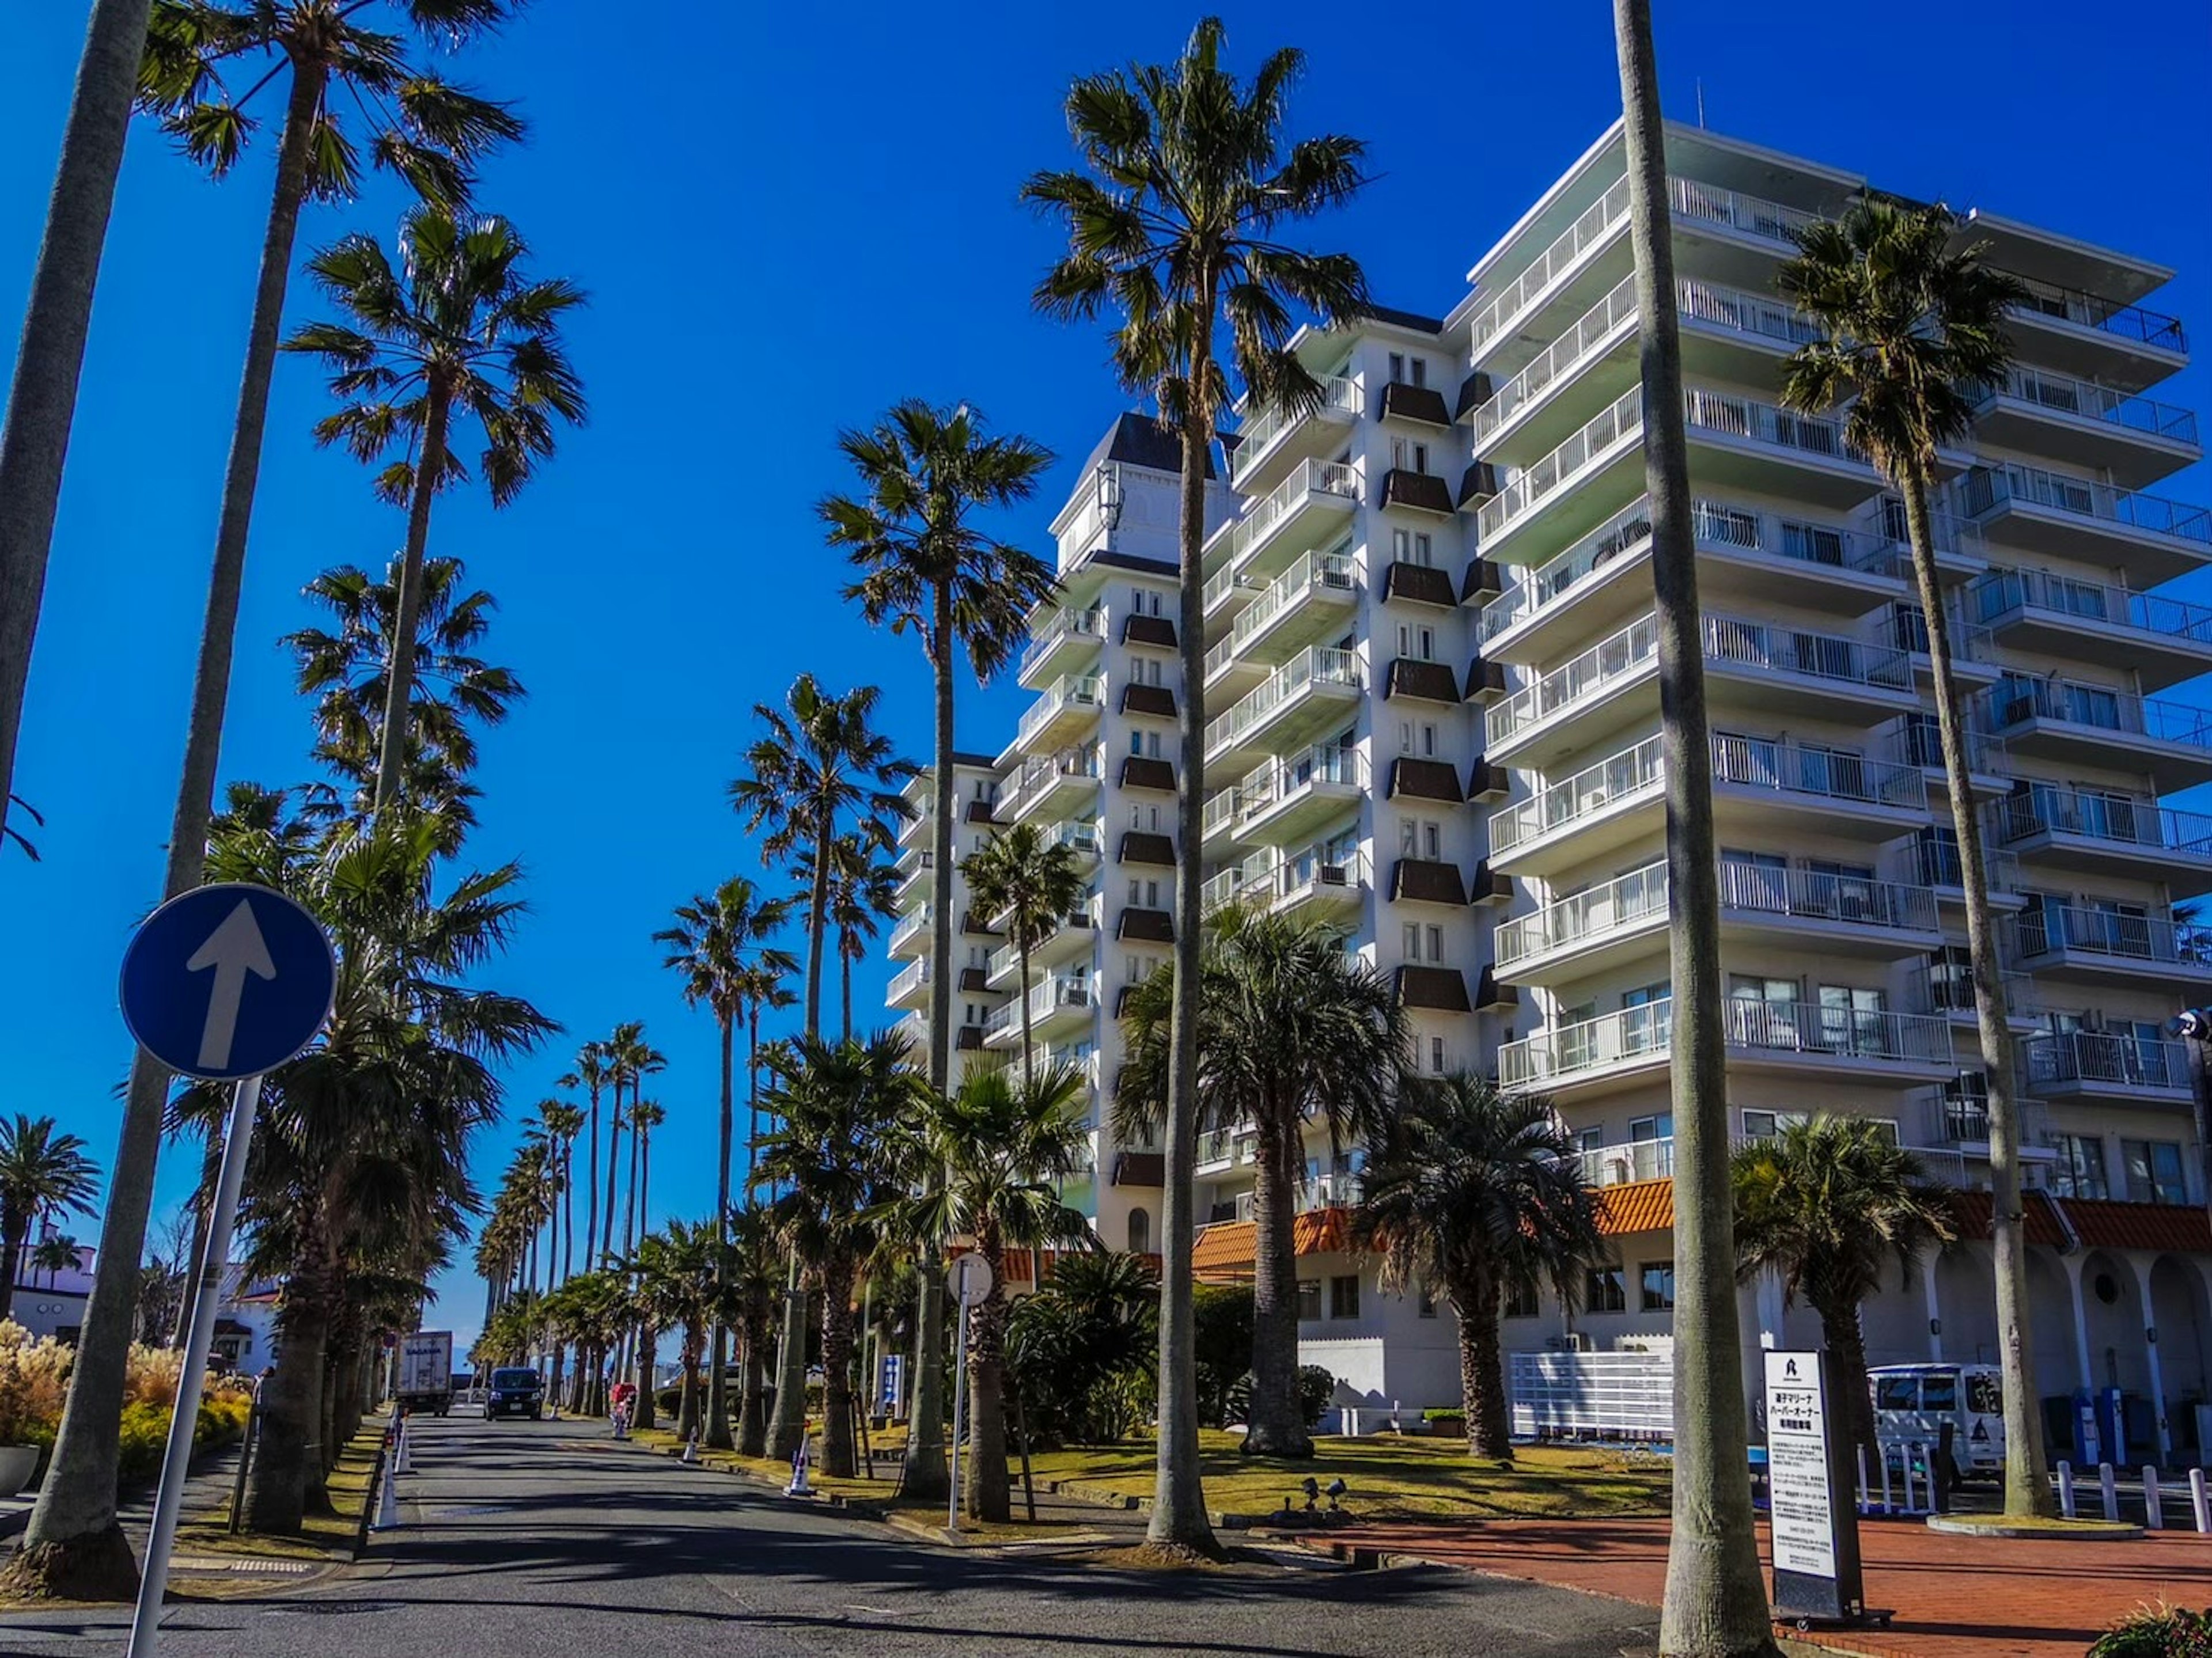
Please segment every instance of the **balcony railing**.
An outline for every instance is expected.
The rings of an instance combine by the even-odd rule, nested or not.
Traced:
[[[1668,1136],[1586,1149],[1577,1154],[1584,1184],[1601,1187],[1671,1177],[1674,1172],[1674,1137]]]
[[[1679,177],[1669,177],[1668,186],[1670,210],[1677,219],[1722,227],[1794,248],[1798,234],[1820,221],[1820,214]]]
[[[1707,616],[1702,624],[1707,659],[1715,663],[1790,673],[1891,690],[1911,690],[1913,685],[1912,664],[1907,653],[1843,637],[1724,616]]]
[[[1286,702],[1317,683],[1358,689],[1362,680],[1356,653],[1334,647],[1311,647],[1284,665],[1222,716],[1208,724],[1205,744],[1209,756],[1243,736]]]
[[[1202,614],[1210,616],[1218,604],[1234,590],[1255,588],[1259,584],[1232,563],[1225,563],[1205,581],[1202,592]]]
[[[1321,402],[1316,409],[1295,410],[1279,406],[1268,409],[1240,427],[1231,478],[1239,480],[1289,427],[1315,417],[1323,410],[1341,413],[1356,419],[1362,410],[1358,384],[1347,377],[1335,376],[1323,383]]]
[[[1548,454],[1516,474],[1500,492],[1483,503],[1478,515],[1479,533],[1485,539],[1494,537],[1516,519],[1547,500],[1595,459],[1641,431],[1642,392],[1640,386],[1630,390]]]
[[[2212,647],[2212,608],[2159,595],[2142,593],[2039,569],[1996,567],[1976,580],[1967,590],[1975,616],[1983,623],[1996,623],[2022,611],[2037,611],[2067,621],[2093,622]]]
[[[1055,926],[1053,932],[1030,947],[1031,962],[1048,939],[1065,929],[1095,931],[1097,920],[1087,908],[1078,908],[1066,914]],[[1021,953],[1018,944],[1007,944],[993,951],[988,959],[987,972],[992,979],[1016,969],[1020,965]]]
[[[1073,708],[1097,708],[1103,692],[1103,682],[1097,676],[1063,676],[1041,694],[1037,701],[1022,716],[1018,730],[1021,739],[1027,742],[1065,710]]]
[[[2198,441],[2197,417],[2191,410],[2045,370],[2015,366],[2008,370],[2002,385],[1984,389],[1984,405],[2000,396],[2064,413],[2194,446]]]
[[[1101,844],[1097,826],[1090,822],[1069,822],[1054,824],[1047,833],[1050,842],[1066,847],[1081,859],[1101,856]]]
[[[1072,636],[1096,639],[1098,635],[1099,614],[1096,608],[1080,610],[1065,607],[1060,610],[1035,637],[1024,651],[1020,665],[1020,675],[1026,676],[1062,641]]]
[[[2140,697],[2107,687],[2065,679],[2008,677],[1992,689],[1992,723],[1999,732],[2029,720],[2050,720],[2194,748],[2212,748],[2212,712],[2183,704]]]
[[[2013,938],[2017,959],[2026,960],[2060,951],[2125,963],[2197,968],[2212,966],[2212,929],[2159,915],[2117,913],[2105,909],[2048,904],[2012,918]]]
[[[1364,758],[1357,750],[1335,744],[1316,744],[1299,755],[1269,760],[1247,774],[1235,791],[1224,792],[1236,795],[1235,811],[1239,821],[1248,821],[1317,784],[1346,785],[1364,789],[1367,774]]]
[[[1237,820],[1242,805],[1241,789],[1232,786],[1217,792],[1209,797],[1204,804],[1201,817],[1201,833],[1209,837],[1230,827]]]
[[[1926,780],[1922,769],[1867,759],[1861,756],[1776,739],[1717,735],[1712,741],[1715,780],[1733,785],[1765,787],[1859,804],[1926,810]]]
[[[2112,843],[2118,846],[2172,850],[2212,862],[2212,816],[2160,807],[2154,800],[2116,793],[2069,790],[2039,784],[2027,792],[2008,796],[1991,805],[1991,821],[1997,841],[2007,846],[2045,832]]]
[[[2187,1047],[2183,1042],[2113,1033],[2077,1030],[2032,1036],[2022,1043],[2028,1088],[2057,1084],[2100,1084],[2184,1091],[2190,1087]]]
[[[1798,414],[1748,398],[1694,386],[1686,392],[1686,419],[1692,428],[1731,436],[1747,438],[1822,458],[1848,461],[1871,468],[1871,458],[1846,438],[1843,422],[1831,418]]]
[[[1056,975],[1034,985],[1027,999],[1032,1023],[1063,1008],[1083,1008],[1093,1005],[1090,981],[1086,980]],[[1019,1023],[1023,999],[1018,996],[1002,1006],[991,1010],[983,1023],[987,1036]]]
[[[1647,614],[1486,711],[1486,739],[1493,745],[1504,743],[1581,700],[1595,696],[1618,682],[1640,674],[1656,662],[1657,629],[1656,617]]]
[[[2186,352],[2186,337],[2178,319],[2147,309],[2014,273],[2028,289],[2031,298],[2017,309],[2024,315],[2049,317],[2175,352]]]
[[[1558,828],[1657,790],[1663,781],[1662,738],[1656,735],[1536,791],[1529,799],[1492,815],[1488,826],[1493,853],[1504,853]]]
[[[1482,635],[1486,642],[1552,604],[1566,591],[1601,568],[1649,541],[1650,534],[1649,500],[1642,497],[1559,556],[1534,568],[1517,571],[1509,583],[1482,610]]]
[[[1288,514],[1310,494],[1356,501],[1358,494],[1358,470],[1349,463],[1308,461],[1291,472],[1281,483],[1250,507],[1228,531],[1228,563],[1241,565],[1258,543],[1274,530]]]
[[[1729,1045],[1753,1051],[1831,1054],[1850,1058],[1901,1062],[1942,1063],[1952,1058],[1952,1035],[1948,1020],[1936,1015],[1899,1013],[1802,1001],[1780,1002],[1735,995],[1723,1001]]]
[[[894,976],[889,987],[887,1000],[894,1005],[930,981],[931,963],[925,957],[912,963]]]
[[[1495,963],[1501,971],[1531,957],[1631,929],[1668,914],[1668,894],[1666,865],[1662,861],[1635,870],[1598,886],[1559,900],[1498,926],[1492,936]]]
[[[1633,276],[1625,279],[1568,328],[1561,337],[1475,410],[1473,433],[1479,449],[1502,424],[1536,399],[1546,388],[1572,370],[1612,332],[1636,316]]]
[[[1472,320],[1472,349],[1478,359],[1487,343],[1503,332],[1523,308],[1595,244],[1607,237],[1626,216],[1629,200],[1629,183],[1625,177],[1615,183],[1560,234],[1512,283],[1502,289]]]
[[[1678,308],[1684,321],[1717,326],[1794,348],[1823,337],[1822,331],[1789,305],[1778,302],[1771,296],[1697,281],[1682,280],[1676,282]]]
[[[2106,484],[2013,463],[2000,465],[1978,465],[1969,470],[1959,483],[1960,511],[1972,518],[2014,504],[2062,512],[2081,518],[2119,525],[2148,532],[2212,545],[2212,509],[2113,488]]]
[[[1002,796],[999,814],[1001,822],[1020,816],[1024,808],[1048,792],[1060,778],[1077,777],[1095,780],[1100,775],[1096,751],[1086,748],[1062,750],[1053,756],[1028,759],[1018,776],[1010,781]]]
[[[1535,1087],[1626,1065],[1664,1062],[1671,1040],[1671,999],[1662,999],[1532,1034],[1527,1038],[1501,1045],[1497,1053],[1501,1088]]]
[[[1346,554],[1304,554],[1261,592],[1256,600],[1240,612],[1228,635],[1206,653],[1205,671],[1209,678],[1260,634],[1276,623],[1319,589],[1350,595],[1355,588],[1353,561]]]
[[[927,931],[932,924],[933,908],[926,904],[905,916],[893,930],[888,942],[888,948],[895,953],[900,947]]]

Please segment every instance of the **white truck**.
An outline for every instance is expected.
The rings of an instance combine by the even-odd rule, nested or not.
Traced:
[[[410,1412],[430,1412],[440,1417],[447,1415],[452,1402],[453,1376],[453,1336],[449,1331],[419,1331],[399,1337],[398,1347],[398,1379],[394,1394],[400,1406]]]

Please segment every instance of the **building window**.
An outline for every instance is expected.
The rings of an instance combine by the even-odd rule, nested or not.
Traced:
[[[1416,963],[1420,962],[1420,930],[1418,923],[1408,923],[1404,924],[1402,932],[1402,954],[1407,962]]]
[[[2181,1147],[2178,1143],[2123,1140],[2122,1145],[2128,1199],[2136,1202],[2154,1202],[2179,1206],[2188,1201]]]
[[[1674,1304],[1674,1266],[1671,1260],[1644,1263],[1640,1269],[1640,1296],[1642,1309],[1646,1312],[1671,1310]]]
[[[1359,1296],[1360,1280],[1357,1275],[1333,1276],[1330,1280],[1330,1316],[1334,1320],[1352,1320],[1359,1317]]]
[[[1431,924],[1426,928],[1426,940],[1429,961],[1441,963],[1444,959],[1443,927],[1439,925]]]
[[[1418,1316],[1425,1319],[1433,1319],[1437,1315],[1436,1298],[1425,1280],[1416,1284],[1416,1302]]]
[[[1423,843],[1425,857],[1431,861],[1441,860],[1441,824],[1433,821],[1425,821],[1423,824]]]
[[[1392,448],[1393,466],[1395,470],[1407,471],[1423,475],[1427,474],[1428,448],[1427,443],[1401,439],[1393,439]]]
[[[1127,1248],[1130,1254],[1143,1254],[1150,1252],[1150,1221],[1148,1212],[1140,1207],[1131,1210],[1127,1220]]]
[[[2109,1196],[2102,1139],[2094,1136],[2059,1133],[2052,1137],[2057,1158],[2051,1172],[2051,1189],[2059,1196],[2102,1200]]]
[[[1616,1266],[1592,1267],[1587,1273],[1584,1299],[1585,1309],[1591,1313],[1623,1313],[1626,1306],[1623,1269]]]
[[[1394,384],[1404,383],[1406,367],[1406,359],[1403,353],[1393,352],[1388,355],[1388,370],[1389,381]]]
[[[1534,1318],[1540,1313],[1540,1296],[1534,1284],[1508,1286],[1502,1298],[1501,1315],[1507,1318]]]
[[[1442,1076],[1447,1066],[1447,1056],[1444,1039],[1440,1035],[1432,1035],[1430,1040],[1430,1070],[1432,1074]]]
[[[1437,750],[1437,728],[1434,724],[1424,723],[1420,729],[1422,755],[1425,757],[1434,758]]]
[[[1297,1316],[1300,1321],[1317,1321],[1322,1316],[1322,1284],[1319,1278],[1304,1278],[1298,1280],[1297,1289]]]

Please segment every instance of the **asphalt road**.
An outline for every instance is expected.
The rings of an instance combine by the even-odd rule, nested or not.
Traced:
[[[573,1424],[501,1423],[454,1418],[419,1422],[398,1532],[380,1534],[360,1566],[313,1588],[169,1607],[160,1648],[164,1658],[596,1658],[604,1654],[943,1658],[968,1654],[1432,1655],[1599,1658],[1655,1648],[1654,1613],[1610,1600],[1426,1567],[1358,1572],[1320,1565],[1167,1575],[1114,1569],[1014,1549],[954,1551],[607,1439]],[[0,1619],[0,1654],[48,1658],[110,1658],[123,1652],[127,1617],[46,1612]]]

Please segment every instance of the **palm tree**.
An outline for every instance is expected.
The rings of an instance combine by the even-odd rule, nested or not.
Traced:
[[[890,740],[870,728],[881,694],[878,687],[862,686],[840,697],[824,692],[811,673],[803,673],[792,683],[783,710],[759,702],[754,713],[767,732],[745,753],[750,774],[728,785],[733,807],[746,816],[748,834],[768,829],[761,842],[763,862],[783,859],[810,872],[805,1029],[809,1036],[817,1035],[832,859],[823,853],[839,839],[844,822],[852,821],[869,849],[888,851],[894,843],[893,828],[915,816],[899,790],[917,771],[910,762],[896,758]]]
[[[854,963],[866,959],[871,941],[878,936],[882,920],[896,913],[896,890],[901,878],[896,865],[883,859],[859,835],[847,834],[833,843],[829,911],[830,920],[836,933],[841,979],[841,1038],[852,1039],[852,969]]]
[[[652,1234],[649,1212],[651,1132],[666,1119],[663,1108],[651,1100],[635,1101],[630,1114],[634,1151],[638,1170],[635,1193],[637,1230],[641,1243]],[[636,1370],[640,1394],[636,1425],[647,1428],[653,1425],[653,1405],[646,1398],[653,1390],[657,1357],[654,1325],[650,1319],[641,1317],[639,1331]]]
[[[641,1303],[650,1328],[675,1328],[679,1332],[682,1382],[675,1430],[678,1439],[688,1440],[700,1429],[701,1363],[706,1349],[708,1326],[718,1313],[720,1230],[708,1223],[672,1220],[661,1233],[648,1232],[641,1239],[635,1260]],[[640,1384],[641,1399],[650,1388],[650,1343]]]
[[[867,1041],[830,1044],[803,1035],[777,1066],[778,1080],[769,1098],[782,1124],[763,1145],[763,1173],[782,1189],[769,1208],[782,1240],[802,1267],[793,1323],[784,1332],[776,1402],[769,1432],[768,1455],[788,1458],[804,1430],[806,1346],[803,1312],[809,1291],[820,1295],[823,1400],[823,1470],[847,1478],[856,1471],[852,1432],[853,1297],[861,1264],[873,1250],[878,1212],[905,1172],[895,1157],[902,1125],[927,1106],[920,1080],[906,1066],[910,1046],[902,1036],[880,1031]]]
[[[1445,1298],[1458,1320],[1461,1373],[1470,1455],[1507,1462],[1513,1457],[1499,1332],[1500,1309],[1507,1297],[1533,1296],[1547,1285],[1564,1307],[1572,1309],[1584,1267],[1603,1257],[1595,1205],[1579,1169],[1572,1141],[1546,1097],[1533,1094],[1501,1095],[1493,1084],[1463,1072],[1413,1085],[1392,1130],[1371,1149],[1352,1226],[1356,1246],[1380,1254],[1385,1285]]]
[[[1792,408],[1824,410],[1845,402],[1844,436],[1875,459],[1901,495],[1931,662],[1938,730],[1960,867],[1970,960],[1988,1099],[1996,1313],[2006,1428],[2006,1512],[2020,1516],[2052,1512],[2033,1364],[2020,1163],[2021,1136],[2008,1005],[1989,898],[1986,853],[1975,814],[1966,723],[1936,557],[1929,506],[1938,446],[1960,440],[1971,430],[1972,404],[1984,387],[2002,383],[2012,357],[2004,313],[2028,296],[2019,279],[1984,264],[1979,246],[1953,252],[1957,221],[1948,209],[1864,200],[1837,221],[1811,225],[1799,236],[1801,252],[1778,273],[1777,285],[1824,334],[1794,353],[1786,367],[1783,401]]]
[[[1251,1455],[1310,1457],[1314,1452],[1297,1393],[1297,1295],[1294,1217],[1306,1174],[1305,1134],[1312,1123],[1326,1127],[1334,1165],[1342,1166],[1346,1148],[1387,1137],[1399,1080],[1412,1064],[1407,1026],[1389,978],[1345,950],[1338,932],[1232,905],[1209,919],[1200,964],[1197,1127],[1228,1130],[1254,1125],[1255,1287],[1252,1397],[1243,1450]],[[1157,1132],[1167,1105],[1175,970],[1172,967],[1138,986],[1127,1010],[1127,1048],[1115,1099],[1116,1128],[1133,1135]]]
[[[539,1128],[552,1150],[554,1188],[561,1200],[556,1230],[559,1244],[548,1272],[549,1288],[565,1283],[573,1272],[574,1234],[574,1140],[585,1127],[586,1116],[581,1109],[560,1100],[546,1099],[538,1107]],[[556,1402],[561,1395],[566,1358],[566,1342],[555,1333],[549,1392]]]
[[[0,841],[5,840],[16,742],[98,271],[123,154],[148,21],[150,0],[99,0],[92,8],[0,436]]]
[[[1757,1554],[1747,1467],[1748,1426],[1743,1400],[1729,1193],[1725,1047],[1721,994],[1717,858],[1711,802],[1711,764],[1664,144],[1648,0],[1614,0],[1642,371],[1642,412],[1660,670],[1670,930],[1676,1286],[1674,1339],[1677,1435],[1668,1567],[1662,1607],[1662,1650],[1687,1655],[1774,1653]]]
[[[1201,902],[1196,865],[1205,796],[1202,577],[1210,448],[1230,394],[1221,346],[1246,389],[1248,412],[1316,408],[1323,388],[1287,346],[1302,310],[1333,325],[1359,315],[1367,304],[1365,278],[1349,255],[1311,253],[1274,239],[1279,231],[1349,197],[1361,185],[1362,143],[1337,135],[1285,143],[1286,93],[1305,63],[1293,48],[1271,53],[1247,86],[1223,66],[1224,25],[1210,16],[1200,21],[1176,63],[1107,72],[1076,81],[1066,100],[1066,119],[1087,171],[1037,173],[1024,185],[1024,197],[1066,223],[1071,248],[1037,286],[1035,304],[1056,317],[1092,319],[1110,302],[1123,318],[1112,351],[1124,384],[1152,395],[1181,440],[1177,844],[1182,853],[1174,931],[1182,999],[1176,1007],[1167,1082],[1158,1486],[1148,1533],[1156,1544],[1214,1550],[1199,1475],[1192,1292]]]
[[[1030,1003],[1031,952],[1058,930],[1082,902],[1087,887],[1071,847],[1026,822],[994,833],[984,847],[963,861],[961,867],[969,883],[970,901],[984,916],[1001,919],[1019,962],[1019,999],[1024,1081],[1034,1079],[1034,1060]]]
[[[620,1131],[625,1125],[633,1130],[629,1178],[625,1192],[623,1254],[629,1255],[636,1230],[640,1156],[635,1108],[640,1102],[643,1078],[665,1070],[665,1056],[645,1041],[643,1022],[631,1021],[617,1025],[609,1043],[613,1074],[617,1121],[612,1124],[613,1146],[618,1150]],[[622,1088],[629,1086],[633,1111],[625,1118],[621,1112]],[[613,1207],[614,1173],[611,1160],[609,1188],[610,1233]]]
[[[787,951],[765,943],[787,923],[789,900],[761,898],[752,882],[735,876],[708,895],[700,894],[676,910],[674,925],[654,934],[655,941],[670,947],[664,965],[684,975],[684,997],[689,1005],[706,1004],[714,1017],[721,1044],[716,1220],[718,1290],[726,1285],[734,1105],[733,1065],[734,1026],[750,1001],[751,970],[764,969],[781,978],[797,971],[796,961]],[[726,1399],[727,1327],[719,1315],[714,1322],[704,1440],[709,1448],[728,1449],[733,1445]]]
[[[587,1272],[598,1270],[600,1250],[598,1206],[599,1134],[601,1093],[611,1079],[605,1042],[595,1040],[582,1044],[574,1068],[556,1079],[556,1085],[567,1089],[584,1089],[589,1097],[586,1181],[587,1215],[583,1266]]]
[[[772,1218],[767,1208],[750,1201],[727,1212],[726,1298],[731,1315],[738,1324],[743,1367],[736,1448],[740,1455],[757,1458],[766,1455],[767,1426],[763,1397],[776,1295],[784,1274]]]
[[[98,1165],[86,1154],[87,1144],[80,1136],[58,1133],[52,1117],[32,1118],[18,1112],[11,1120],[0,1120],[0,1321],[9,1318],[29,1234],[36,1223],[70,1212],[90,1215],[99,1175]]]
[[[41,1240],[30,1252],[29,1262],[32,1271],[46,1272],[50,1293],[55,1288],[60,1271],[76,1269],[79,1264],[82,1247],[76,1238],[67,1234],[54,1233]]]
[[[1883,1265],[1893,1258],[1907,1283],[1919,1255],[1956,1237],[1949,1193],[1929,1181],[1915,1154],[1896,1145],[1888,1126],[1864,1118],[1819,1114],[1784,1127],[1778,1136],[1743,1145],[1732,1156],[1731,1175],[1740,1276],[1747,1281],[1770,1269],[1782,1277],[1785,1306],[1802,1295],[1820,1317],[1825,1345],[1834,1359],[1844,1443],[1878,1455],[1860,1321],[1861,1304],[1878,1290]]]
[[[1058,1199],[1059,1181],[1080,1168],[1090,1143],[1085,1113],[1088,1085],[1080,1071],[1057,1066],[1018,1082],[1006,1068],[969,1070],[952,1097],[929,1096],[920,1134],[921,1153],[928,1166],[946,1171],[941,1187],[897,1205],[907,1230],[931,1246],[933,1256],[957,1240],[967,1239],[992,1267],[991,1292],[968,1314],[969,1467],[966,1511],[975,1519],[1003,1521],[1010,1518],[1004,1404],[1006,1320],[1005,1257],[1009,1248],[1035,1248],[1088,1238],[1087,1219]]]
[[[490,148],[521,137],[523,124],[502,106],[468,94],[408,58],[404,33],[370,30],[358,20],[365,3],[377,3],[405,29],[453,46],[500,24],[510,13],[508,0],[301,0],[225,8],[198,0],[158,0],[140,73],[139,106],[159,115],[189,157],[220,178],[237,161],[258,123],[249,106],[289,71],[290,78],[229,449],[163,881],[165,900],[197,886],[203,878],[251,518],[280,326],[301,210],[308,198],[343,201],[356,193],[361,152],[347,132],[352,111],[362,114],[371,159],[436,200],[465,200],[476,161]],[[22,1544],[4,1576],[11,1592],[30,1598],[131,1599],[138,1576],[115,1512],[119,1418],[170,1073],[142,1053],[134,1056],[89,1299],[59,1436]],[[234,99],[223,78],[225,64],[250,59],[270,66]]]
[[[404,452],[377,476],[379,495],[409,510],[376,775],[375,805],[380,811],[404,791],[431,507],[437,491],[469,477],[452,441],[453,416],[474,417],[484,440],[480,467],[494,507],[508,505],[556,447],[556,420],[580,425],[586,416],[580,383],[566,357],[559,325],[585,295],[567,279],[527,280],[520,268],[529,250],[509,222],[494,216],[463,221],[448,209],[425,203],[404,216],[398,235],[401,260],[398,271],[375,237],[352,234],[309,259],[307,271],[351,320],[307,324],[283,348],[319,356],[333,372],[331,392],[344,406],[316,425],[319,443],[343,442],[358,459],[375,462],[398,443]]]

